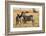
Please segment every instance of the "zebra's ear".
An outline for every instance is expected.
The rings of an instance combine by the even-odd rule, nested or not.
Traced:
[[[35,12],[35,8],[33,8],[33,12]]]
[[[36,13],[40,12],[34,8],[33,7],[33,12]]]

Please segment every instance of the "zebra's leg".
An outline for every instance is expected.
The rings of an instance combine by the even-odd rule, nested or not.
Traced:
[[[32,20],[32,26],[34,26],[34,20]]]
[[[19,20],[19,24],[21,25],[21,17]]]
[[[34,15],[32,18],[32,25],[34,28]]]
[[[16,21],[16,26],[18,23],[18,21]]]
[[[34,18],[33,16],[32,23],[33,28],[34,26]]]
[[[22,24],[22,17],[20,20],[20,24]]]
[[[17,26],[17,22],[16,20],[16,24]]]
[[[20,25],[20,21],[19,19],[19,23]]]
[[[19,20],[17,20],[16,23],[17,26],[19,24]]]

